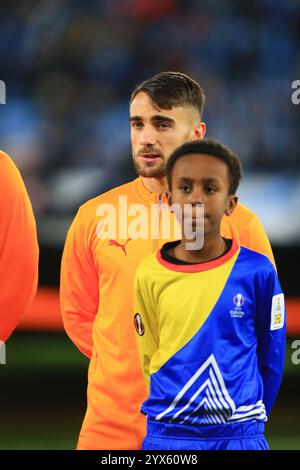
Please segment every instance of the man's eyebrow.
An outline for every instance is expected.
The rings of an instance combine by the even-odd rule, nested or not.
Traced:
[[[171,124],[174,124],[175,122],[175,120],[167,116],[161,115],[155,115],[151,117],[151,121],[155,122],[159,122],[163,121],[167,122]]]
[[[138,116],[132,116],[132,118],[131,116],[129,120],[130,122],[135,121],[142,121],[143,119],[142,117]]]
[[[154,122],[154,123],[163,121],[172,124],[176,123],[175,122],[175,120],[167,116],[162,115],[158,114],[160,115],[155,115],[150,118],[151,121]],[[129,121],[131,122],[136,121],[143,121],[143,117],[141,116],[136,116],[138,115],[130,117]]]

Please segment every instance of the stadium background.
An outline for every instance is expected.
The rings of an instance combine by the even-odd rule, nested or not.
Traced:
[[[285,378],[266,433],[273,449],[300,449],[299,402],[300,366],[292,363],[292,341],[300,337],[300,294],[298,268],[300,261],[300,132],[300,106],[291,104],[292,82],[300,77],[300,6],[298,1],[248,0],[184,0],[27,0],[22,2],[2,0],[0,7],[0,79],[6,82],[6,105],[0,105],[0,147],[11,155],[21,172],[28,188],[37,220],[40,246],[40,286],[36,300],[7,344],[7,364],[0,366],[1,397],[0,449],[74,449],[86,405],[86,382],[88,361],[75,348],[63,332],[59,313],[58,292],[60,257],[67,229],[79,205],[84,201],[135,176],[131,163],[128,115],[128,99],[134,85],[162,70],[180,70],[198,79],[205,91],[207,102],[204,114],[209,136],[219,138],[239,154],[243,162],[245,176],[239,193],[242,201],[259,214],[271,239],[282,285],[288,299],[288,335]]]

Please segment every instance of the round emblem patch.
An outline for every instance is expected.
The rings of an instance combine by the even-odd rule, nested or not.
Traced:
[[[236,307],[242,307],[244,304],[245,300],[242,294],[240,293],[238,293],[238,294],[234,296],[233,301],[234,305],[236,305]]]
[[[139,313],[136,313],[134,318],[134,322],[135,328],[137,332],[140,336],[143,336],[145,331],[141,316]]]

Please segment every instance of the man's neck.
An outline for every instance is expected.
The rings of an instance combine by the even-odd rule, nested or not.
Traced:
[[[168,192],[168,188],[167,179],[166,177],[162,177],[158,178],[152,177],[150,178],[141,176],[142,182],[145,187],[151,192],[154,193],[164,193]]]

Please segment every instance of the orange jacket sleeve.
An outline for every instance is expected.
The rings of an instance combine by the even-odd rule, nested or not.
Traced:
[[[63,253],[61,271],[60,302],[63,321],[66,332],[81,352],[90,358],[92,354],[92,349],[93,345],[92,334],[93,325],[98,308],[99,300],[98,275],[94,265],[92,255],[88,245],[88,241],[81,218],[80,208],[70,228],[68,233]]]
[[[0,274],[1,278],[0,301],[0,340],[6,341],[19,322],[26,308],[32,300],[36,292],[38,276],[38,262],[39,250],[38,246],[35,221],[30,201],[24,184],[20,174],[13,162],[6,154],[0,151]]]
[[[271,246],[268,237],[264,228],[257,215],[253,213],[253,215],[243,231],[241,233],[240,244],[252,250],[262,254],[268,257],[275,267],[275,262]]]

